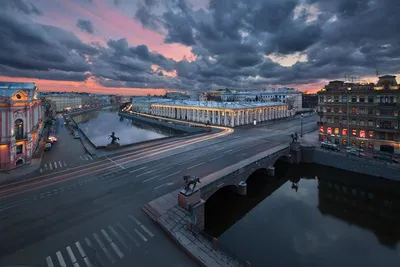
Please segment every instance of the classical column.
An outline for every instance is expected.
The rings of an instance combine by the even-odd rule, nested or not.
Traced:
[[[211,112],[211,123],[214,124],[215,124],[215,112],[213,109]]]
[[[235,125],[235,116],[234,112],[230,112],[231,114],[231,127],[234,127]]]
[[[237,126],[241,125],[240,120],[241,116],[239,115],[241,115],[241,111],[239,109],[236,113],[236,118],[237,120],[236,124]]]
[[[228,121],[227,116],[228,118],[227,114],[226,110],[225,112],[224,110],[224,126],[227,126]]]
[[[261,120],[261,111],[259,108],[257,111],[257,121],[260,122]]]
[[[202,110],[202,123],[205,123],[205,112],[207,112],[207,110]]]
[[[221,111],[220,110],[216,112],[219,114],[217,114],[218,116],[218,125],[221,125]]]

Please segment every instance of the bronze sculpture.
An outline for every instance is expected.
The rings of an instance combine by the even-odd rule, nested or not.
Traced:
[[[110,144],[115,144],[116,142],[116,140],[120,140],[119,137],[116,137],[114,132],[112,132],[110,136],[107,138],[110,139],[111,138],[112,139]]]
[[[199,177],[194,177],[189,175],[185,175],[184,177],[183,175],[184,182],[185,180],[185,185],[184,190],[187,191],[194,191],[195,187],[196,187],[197,183],[201,183]],[[191,186],[191,185],[193,185],[192,189]]]

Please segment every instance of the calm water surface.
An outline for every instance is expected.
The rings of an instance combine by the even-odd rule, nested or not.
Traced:
[[[118,114],[118,110],[112,109],[102,109],[104,110],[92,112],[74,117],[74,119],[78,124],[81,129],[92,142],[97,146],[103,146],[109,144],[111,140],[107,137],[114,131],[116,136],[120,138],[119,143],[123,145],[141,142],[165,137],[174,135],[168,131],[139,123],[132,124],[132,121],[125,119],[121,120]]]
[[[248,179],[248,197],[241,197],[228,190],[223,189],[206,202],[206,231],[214,236],[219,236],[219,242],[233,254],[252,263],[252,267],[281,266],[316,266],[392,267],[400,267],[400,184],[392,182],[315,165],[305,165],[296,167],[284,166],[290,170],[285,174],[280,174],[281,178],[277,181],[269,180],[262,174],[256,175]]]

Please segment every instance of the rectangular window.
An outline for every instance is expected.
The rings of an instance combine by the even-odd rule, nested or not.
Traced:
[[[322,96],[319,97],[319,102],[322,103],[324,102],[324,97]]]
[[[352,119],[351,124],[353,125],[357,125],[356,119]]]
[[[23,152],[23,145],[17,145],[16,148],[16,154],[22,154]]]
[[[357,136],[357,130],[355,129],[352,130],[352,135],[355,136]]]
[[[368,122],[368,126],[373,127],[374,125],[374,121],[373,120],[369,120]]]
[[[351,113],[356,114],[357,113],[357,109],[356,108],[352,108],[351,111]]]
[[[342,139],[342,145],[346,146],[348,144],[347,139]]]
[[[365,101],[365,97],[364,96],[360,96],[359,98],[359,102],[364,103]]]
[[[334,96],[334,102],[337,103],[339,102],[339,96]]]
[[[365,126],[365,121],[364,120],[360,120],[360,126]]]
[[[346,125],[347,124],[347,120],[345,119],[343,119],[342,122],[342,124]]]
[[[334,109],[334,113],[339,113],[339,108],[335,107]]]
[[[347,113],[347,108],[346,107],[342,107],[342,109],[341,107],[342,113]]]
[[[347,95],[343,95],[342,98],[342,102],[345,103],[347,102]]]
[[[356,103],[357,101],[357,97],[355,96],[351,96],[351,101],[352,103]]]
[[[369,142],[369,148],[373,149],[374,147],[374,143],[373,142]]]
[[[374,132],[373,131],[369,131],[369,138],[373,138],[374,136]]]
[[[366,136],[365,130],[360,130],[360,138],[365,138]]]
[[[322,126],[321,125],[319,129],[320,133],[324,133],[324,127]]]
[[[373,96],[368,96],[368,103],[373,103],[374,101],[374,100]]]
[[[348,129],[344,128],[342,130],[342,135],[345,136],[347,135],[347,130]]]
[[[327,129],[327,134],[332,134],[332,129],[333,128],[329,127]]]
[[[339,135],[339,128],[335,128],[334,130],[334,134],[337,135]]]

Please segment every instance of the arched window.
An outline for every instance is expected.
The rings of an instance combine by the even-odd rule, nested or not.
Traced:
[[[14,132],[16,140],[21,139],[23,139],[24,133],[24,127],[22,119],[17,119],[14,124]]]

